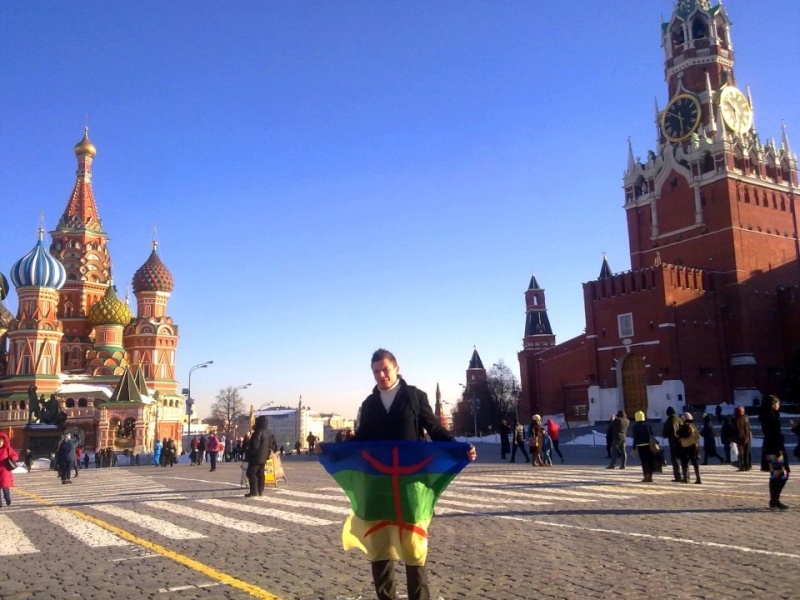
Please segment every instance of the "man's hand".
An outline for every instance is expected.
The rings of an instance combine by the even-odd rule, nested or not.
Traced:
[[[477,456],[476,448],[472,445],[470,445],[468,450],[467,453],[467,457],[472,461],[476,460]]]

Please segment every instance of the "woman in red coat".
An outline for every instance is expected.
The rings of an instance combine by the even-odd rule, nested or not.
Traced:
[[[9,467],[8,460],[9,458],[15,461],[19,459],[18,455],[11,446],[10,441],[7,434],[0,432],[0,487],[7,506],[11,504],[10,488],[14,486],[14,481],[12,471]],[[3,504],[0,500],[0,506]]]
[[[553,448],[560,458],[562,463],[565,463],[564,458],[562,453],[559,448],[559,434],[560,426],[551,419],[548,419],[546,423],[546,430],[551,439],[553,444]]]

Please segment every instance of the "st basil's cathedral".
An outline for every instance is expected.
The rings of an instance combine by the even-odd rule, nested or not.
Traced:
[[[46,247],[44,228],[39,228],[37,244],[11,267],[9,278],[16,289],[18,305],[15,317],[3,303],[9,291],[8,279],[0,272],[0,430],[8,433],[14,448],[30,448],[35,456],[48,456],[54,450],[53,441],[65,432],[71,433],[86,450],[112,449],[136,454],[150,450],[156,437],[173,437],[179,445],[186,400],[178,394],[175,370],[178,330],[166,308],[174,285],[173,277],[158,255],[156,241],[148,258],[132,277],[132,288],[136,301],[136,316],[117,295],[107,237],[99,216],[92,188],[92,164],[97,150],[88,137],[88,127],[82,140],[73,148],[77,159],[76,182],[55,230],[50,232],[50,246]]]

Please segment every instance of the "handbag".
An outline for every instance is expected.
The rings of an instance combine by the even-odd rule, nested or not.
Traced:
[[[699,432],[696,428],[692,428],[691,434],[687,437],[683,437],[679,438],[680,442],[683,447],[688,447],[696,445],[700,440],[701,436]]]
[[[649,439],[649,446],[650,450],[653,454],[657,454],[661,452],[661,448],[655,437],[651,435]]]
[[[13,471],[14,470],[18,467],[18,462],[14,461],[9,455],[6,460],[7,460],[7,465],[9,469],[9,470]]]

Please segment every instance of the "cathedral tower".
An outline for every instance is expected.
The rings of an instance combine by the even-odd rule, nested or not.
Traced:
[[[40,393],[52,393],[60,386],[61,352],[60,344],[63,334],[62,325],[57,316],[59,292],[66,280],[66,271],[60,262],[49,253],[43,242],[44,230],[39,228],[37,243],[32,250],[13,265],[10,276],[18,295],[18,310],[16,319],[9,325],[7,334],[10,348],[7,374],[13,376],[3,387],[10,393],[20,393],[26,391],[29,385],[35,385]]]
[[[92,325],[88,316],[93,304],[103,298],[111,277],[111,262],[107,247],[108,238],[102,227],[93,195],[91,166],[97,150],[89,140],[87,127],[83,138],[74,148],[78,165],[75,184],[71,196],[55,230],[51,232],[51,253],[59,259],[66,270],[66,282],[62,290],[59,305],[59,318],[63,324],[62,357],[64,371],[78,373],[86,371],[87,356],[92,347]]]
[[[167,316],[167,303],[174,286],[172,275],[160,258],[157,251],[157,243],[153,241],[153,249],[147,261],[138,269],[133,278],[133,290],[137,300],[137,316],[124,330],[124,341],[131,365],[136,369],[142,369],[146,380],[153,383],[151,388],[162,393],[174,394],[177,386],[175,374],[175,356],[178,339],[178,329],[171,317]]]

